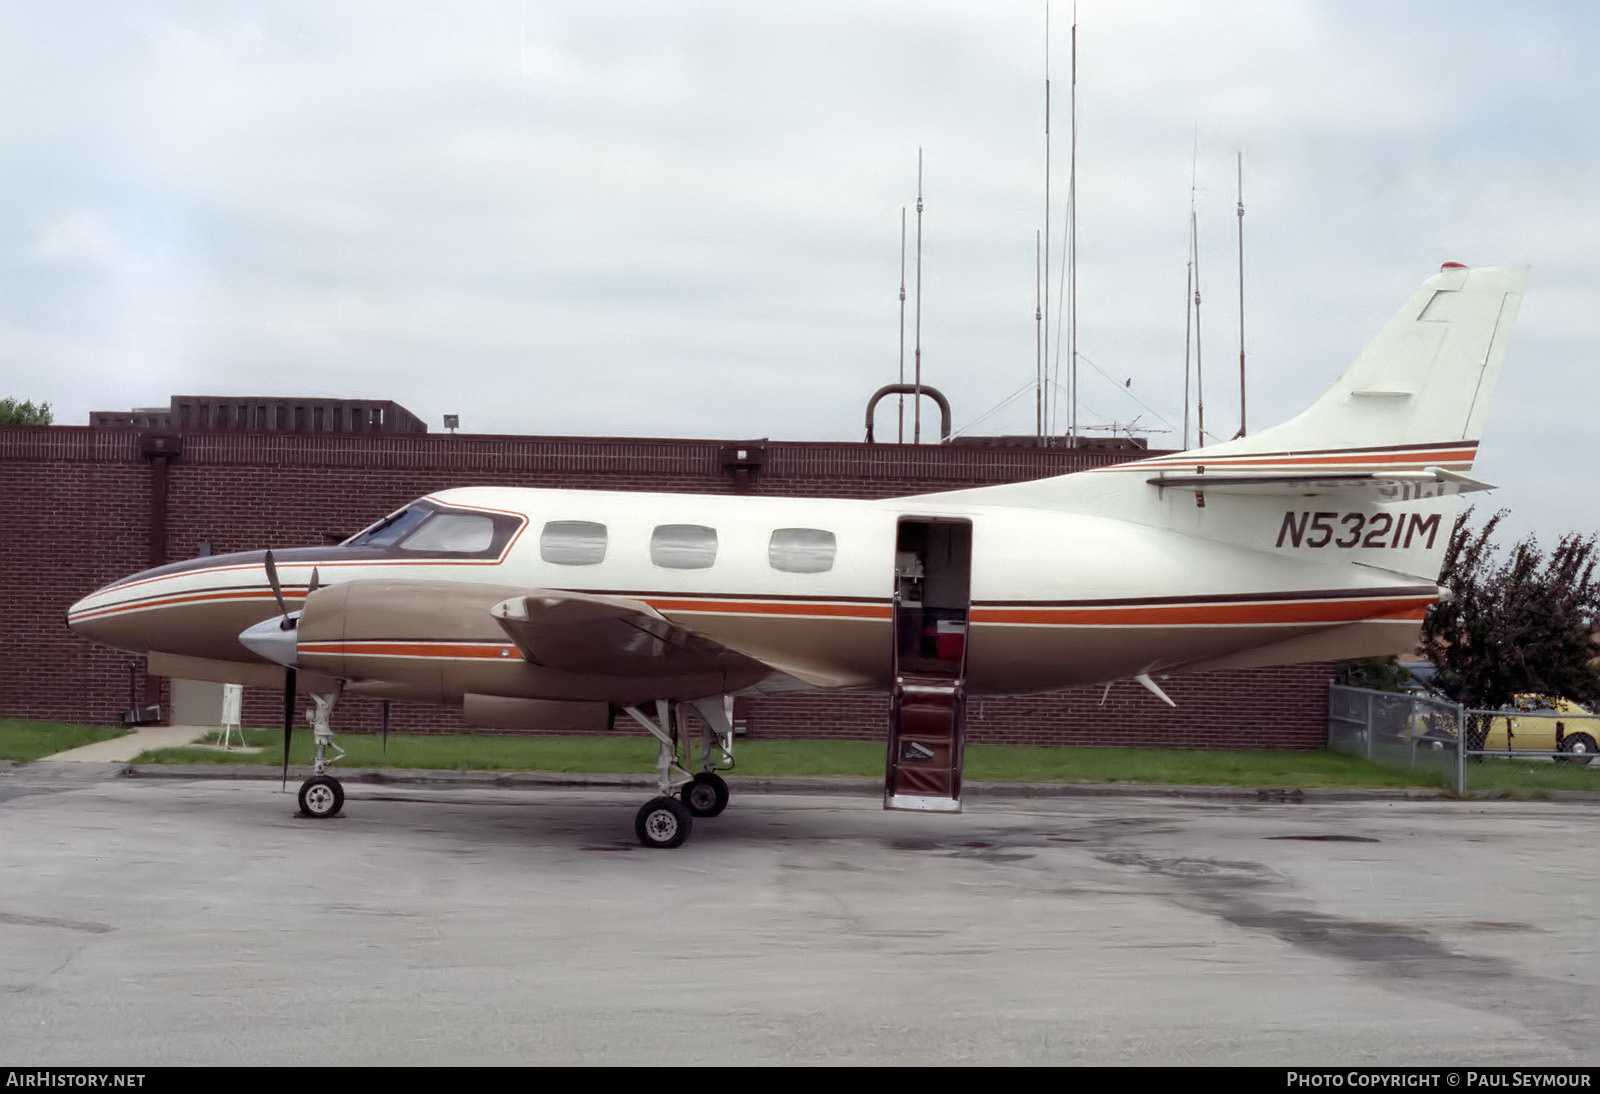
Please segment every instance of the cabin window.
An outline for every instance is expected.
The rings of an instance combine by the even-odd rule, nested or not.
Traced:
[[[544,562],[562,565],[589,565],[601,563],[606,556],[608,531],[604,524],[586,521],[551,521],[545,524],[540,539],[540,554]]]
[[[716,530],[706,526],[682,524],[656,526],[652,535],[650,549],[652,562],[658,566],[675,569],[698,569],[711,567],[715,561],[718,543]]]
[[[772,568],[780,571],[798,573],[819,573],[831,570],[836,552],[836,536],[830,531],[808,528],[781,528],[773,531],[769,543],[769,562]]]

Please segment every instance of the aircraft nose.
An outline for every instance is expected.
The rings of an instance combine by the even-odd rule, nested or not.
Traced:
[[[296,612],[286,617],[275,616],[246,628],[239,636],[239,642],[245,647],[263,658],[287,667],[295,667],[298,655],[296,626],[300,613]]]
[[[112,617],[116,614],[116,608],[107,594],[114,586],[106,586],[82,598],[68,608],[65,617],[66,626],[76,635],[98,644],[128,649],[134,652],[145,652],[142,646],[129,645],[130,634]]]

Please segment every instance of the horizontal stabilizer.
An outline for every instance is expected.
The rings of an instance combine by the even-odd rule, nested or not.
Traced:
[[[1148,483],[1162,489],[1175,489],[1223,494],[1294,497],[1336,496],[1363,499],[1375,504],[1410,501],[1494,489],[1494,485],[1442,468],[1431,467],[1421,471],[1312,473],[1301,472],[1165,474],[1147,479]]]

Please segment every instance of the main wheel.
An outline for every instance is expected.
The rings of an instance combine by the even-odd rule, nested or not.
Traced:
[[[338,780],[330,776],[321,775],[309,778],[300,787],[298,797],[300,809],[306,816],[317,819],[325,819],[336,815],[342,807],[344,796],[342,785]]]
[[[1564,738],[1561,752],[1555,758],[1560,761],[1588,764],[1593,760],[1597,747],[1594,737],[1586,733],[1569,734]]]
[[[692,828],[692,818],[688,809],[676,799],[668,796],[660,796],[646,803],[637,813],[635,823],[636,834],[643,846],[658,848],[673,848],[682,844],[688,836]]]
[[[694,781],[681,789],[680,798],[694,817],[715,817],[725,809],[729,798],[729,787],[721,776],[711,772],[702,772],[694,775]]]

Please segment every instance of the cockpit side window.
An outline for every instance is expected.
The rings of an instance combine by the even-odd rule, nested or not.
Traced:
[[[344,546],[373,549],[388,557],[470,558],[491,559],[500,555],[523,522],[514,516],[443,508],[431,503],[417,503],[389,517],[345,542]]]
[[[477,554],[488,550],[493,540],[494,526],[492,518],[488,514],[453,512],[438,512],[425,521],[413,532],[402,540],[400,545],[403,550],[425,552],[444,552],[454,554]]]

